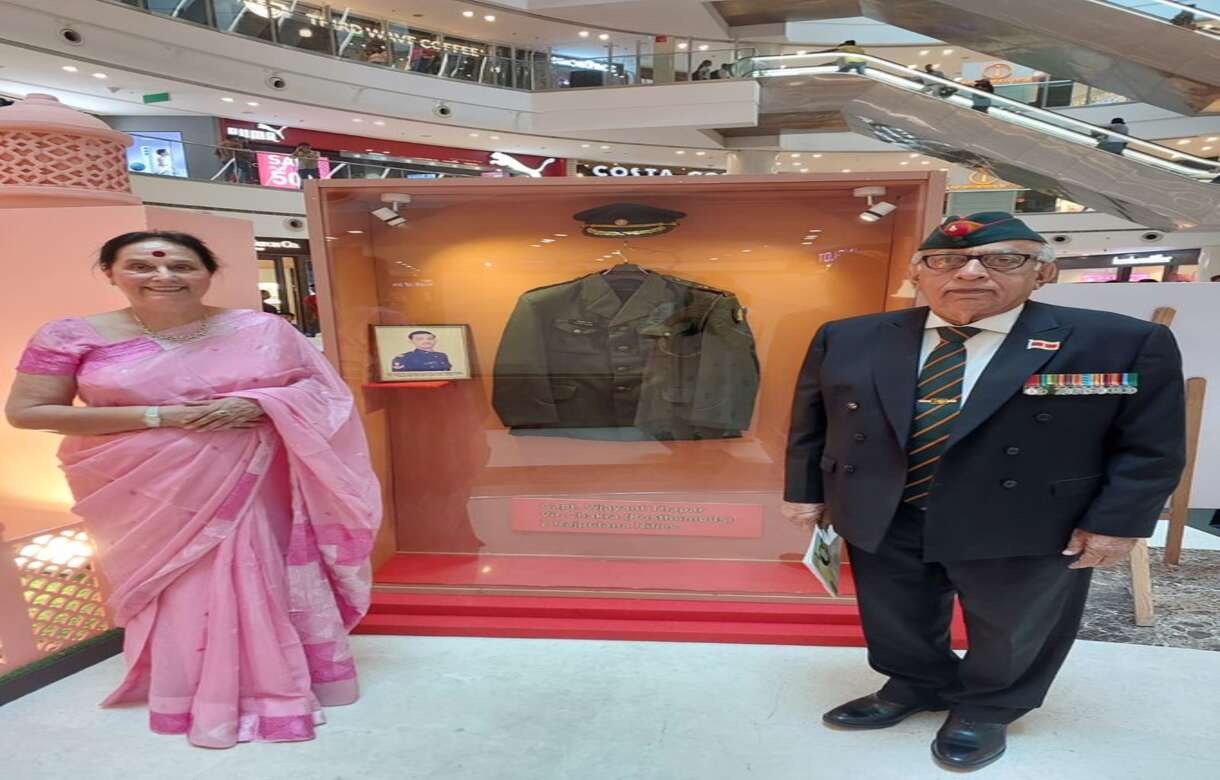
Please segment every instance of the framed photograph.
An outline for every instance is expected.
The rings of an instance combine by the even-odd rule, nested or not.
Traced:
[[[411,325],[373,326],[378,363],[378,381],[389,382],[433,381],[471,378],[468,325]]]

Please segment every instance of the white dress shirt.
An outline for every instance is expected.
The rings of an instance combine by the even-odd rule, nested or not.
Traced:
[[[1023,304],[1008,311],[970,323],[968,327],[979,328],[979,332],[964,342],[966,350],[966,363],[962,385],[961,404],[964,405],[973,387],[1024,309]],[[930,311],[927,316],[919,363],[920,372],[929,355],[941,340],[936,328],[954,325]]]

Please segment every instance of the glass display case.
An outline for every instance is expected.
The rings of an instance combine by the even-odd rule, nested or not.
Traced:
[[[315,259],[325,349],[357,396],[386,494],[386,520],[377,549],[377,581],[418,592],[742,600],[817,600],[827,596],[800,563],[810,535],[779,516],[786,435],[794,383],[813,333],[825,321],[910,305],[902,280],[920,236],[938,222],[944,188],[941,173],[833,176],[511,180],[311,182],[307,194]],[[879,198],[898,208],[877,221],[860,218],[870,204],[853,191],[862,186],[885,188]]]

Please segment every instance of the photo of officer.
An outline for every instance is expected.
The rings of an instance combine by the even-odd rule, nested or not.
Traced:
[[[468,325],[439,325],[419,323],[373,327],[378,359],[378,380],[385,382],[423,382],[441,380],[469,379],[472,375]]]
[[[425,330],[415,330],[408,334],[409,341],[414,345],[414,349],[396,356],[392,361],[391,368],[393,372],[435,371],[452,371],[452,364],[447,354],[436,350],[437,338],[435,333]]]

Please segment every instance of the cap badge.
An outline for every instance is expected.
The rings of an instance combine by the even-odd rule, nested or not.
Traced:
[[[629,220],[625,218],[618,218],[613,221],[613,225],[620,226],[624,226],[629,224]]]
[[[956,238],[966,236],[985,226],[981,223],[970,220],[961,219],[950,222],[942,227],[941,230],[945,235]]]

